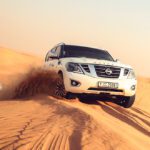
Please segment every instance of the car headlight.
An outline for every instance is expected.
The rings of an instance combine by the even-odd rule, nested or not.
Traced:
[[[129,72],[129,69],[125,68],[124,70],[124,74],[122,75],[127,76]]]
[[[78,65],[80,64],[70,62],[68,63],[67,63],[66,67],[68,72],[72,72],[79,73],[83,74],[83,72],[80,66]]]
[[[135,74],[133,70],[131,69],[130,69],[127,77],[128,79],[132,79],[135,78]]]

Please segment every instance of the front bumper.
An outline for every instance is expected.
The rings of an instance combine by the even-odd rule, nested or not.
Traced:
[[[135,95],[136,90],[136,86],[137,82],[135,79],[119,79],[121,78],[115,79],[105,78],[97,77],[97,78],[82,74],[74,73],[70,72],[66,72],[64,75],[64,82],[66,91],[73,93],[77,93],[82,94],[80,93],[87,94],[105,94],[116,95],[127,96],[131,96]],[[118,83],[119,85],[120,86],[116,89],[104,89],[98,88],[98,83],[99,81],[108,82]],[[80,85],[78,86],[72,86],[71,84],[71,80],[74,80],[80,82]],[[133,90],[132,91],[131,86],[135,85],[135,90]]]

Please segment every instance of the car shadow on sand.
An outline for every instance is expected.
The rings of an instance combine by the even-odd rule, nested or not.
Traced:
[[[149,113],[142,110],[136,107],[133,107],[129,109],[126,109],[120,106],[115,104],[111,101],[105,101],[109,99],[105,98],[101,98],[101,100],[91,99],[86,100],[82,101],[81,99],[81,102],[91,105],[97,105],[101,107],[103,111],[119,120],[131,126],[144,134],[148,136],[150,136],[150,115]],[[144,126],[146,125],[147,127]]]

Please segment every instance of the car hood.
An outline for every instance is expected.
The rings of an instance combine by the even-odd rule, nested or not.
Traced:
[[[131,66],[124,64],[120,62],[116,62],[104,60],[101,60],[89,58],[82,57],[84,58],[80,57],[81,58],[75,58],[71,57],[72,58],[63,58],[63,60],[65,63],[70,62],[78,63],[91,64],[107,65],[116,66],[118,67],[131,68]]]

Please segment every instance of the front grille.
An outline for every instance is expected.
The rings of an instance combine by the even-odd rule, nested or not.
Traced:
[[[84,64],[81,65],[84,70],[85,71],[89,73],[90,73],[90,70],[88,65],[82,65]]]
[[[94,68],[95,66],[95,70],[98,77],[111,78],[119,78],[120,74],[121,68],[117,67],[109,66],[95,65]],[[106,68],[107,70],[108,68],[113,72],[111,74],[107,74],[106,72]]]

